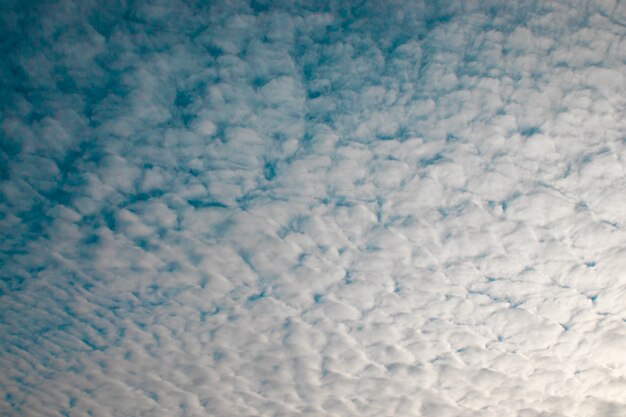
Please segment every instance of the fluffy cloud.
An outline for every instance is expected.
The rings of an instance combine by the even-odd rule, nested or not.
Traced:
[[[0,19],[2,43],[0,125],[0,365],[1,413],[12,416],[173,416],[486,416],[549,417],[622,416],[626,411],[626,321],[624,136],[626,128],[624,4],[618,1],[571,2],[332,2],[158,2],[112,3],[58,1],[8,2]]]

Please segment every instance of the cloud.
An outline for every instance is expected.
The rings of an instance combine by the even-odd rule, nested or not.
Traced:
[[[617,416],[626,413],[624,338],[624,151],[625,114],[623,39],[626,8],[613,0],[589,5],[575,2],[363,2],[219,2],[213,5],[184,2],[76,3],[67,1],[9,2],[0,20],[3,57],[0,114],[0,378],[2,415],[296,416]]]

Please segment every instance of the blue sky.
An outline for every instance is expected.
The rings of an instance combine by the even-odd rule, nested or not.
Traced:
[[[197,416],[614,417],[626,415],[626,175],[626,8],[623,1],[552,1],[172,2],[2,1],[0,25],[0,333],[0,414],[11,416]]]

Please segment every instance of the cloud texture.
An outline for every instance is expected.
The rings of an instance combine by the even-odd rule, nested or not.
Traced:
[[[517,1],[199,2],[3,1],[0,16],[0,95],[0,392],[0,413],[9,416],[191,416],[610,417],[626,416],[626,3],[618,0]]]

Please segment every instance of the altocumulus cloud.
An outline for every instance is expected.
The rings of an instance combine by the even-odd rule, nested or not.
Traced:
[[[0,413],[9,416],[178,416],[618,417],[626,415],[626,84],[626,3],[618,0],[508,1],[235,1],[4,1],[1,6],[0,161]]]

